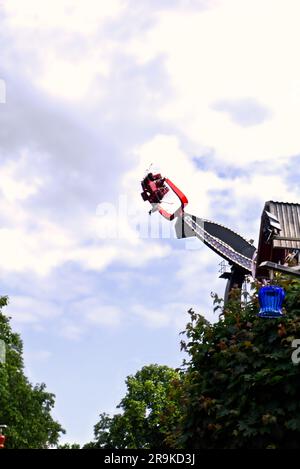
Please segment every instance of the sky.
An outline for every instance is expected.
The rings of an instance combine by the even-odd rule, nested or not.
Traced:
[[[300,63],[298,59],[300,5],[298,0],[86,0],[10,0],[0,1],[0,221],[1,294],[9,296],[10,302],[4,313],[12,317],[12,327],[22,335],[27,376],[33,383],[45,381],[48,389],[56,394],[55,416],[68,432],[62,441],[83,443],[91,440],[99,412],[113,413],[125,392],[125,378],[147,364],[156,363],[176,367],[182,363],[179,334],[188,320],[187,310],[191,307],[213,321],[218,319],[212,308],[211,290],[223,295],[225,284],[218,276],[220,258],[197,240],[175,240],[172,224],[155,215],[148,216],[148,208],[140,196],[140,181],[151,164],[175,182],[188,196],[190,213],[225,224],[256,243],[262,209],[266,200],[299,201],[300,151],[299,131],[300,113]]]

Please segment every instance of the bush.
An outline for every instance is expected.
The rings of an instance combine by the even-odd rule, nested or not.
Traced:
[[[293,364],[291,357],[293,351],[292,344],[294,339],[300,338],[300,281],[278,277],[278,282],[286,289],[285,314],[281,319],[263,319],[258,317],[257,285],[253,285],[255,291],[246,305],[241,303],[239,291],[234,292],[230,301],[224,308],[220,299],[214,294],[215,310],[222,309],[218,322],[211,324],[202,316],[189,311],[190,319],[185,332],[186,339],[182,343],[182,348],[189,354],[189,361],[184,362],[183,372],[185,377],[182,404],[182,415],[176,431],[168,435],[168,441],[173,447],[205,449],[214,448],[300,448],[300,402],[298,398],[300,391],[300,367]]]

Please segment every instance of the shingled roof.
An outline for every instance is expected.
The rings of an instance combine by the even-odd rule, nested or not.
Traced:
[[[265,205],[265,209],[276,216],[281,226],[281,230],[278,236],[273,237],[273,248],[300,249],[300,204],[269,201]]]

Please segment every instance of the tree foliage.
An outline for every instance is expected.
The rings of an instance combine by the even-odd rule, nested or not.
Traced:
[[[0,363],[0,424],[6,424],[8,427],[5,433],[7,437],[6,444],[6,448],[10,449],[15,448],[19,449],[24,448],[46,448],[57,444],[60,434],[64,431],[58,422],[54,421],[51,415],[51,411],[54,406],[54,394],[47,392],[45,384],[38,384],[34,386],[30,383],[24,374],[24,367],[22,354],[23,350],[22,342],[19,335],[12,332],[9,320],[6,316],[1,313],[1,308],[7,305],[8,299],[5,297],[0,297],[0,339],[4,341],[6,349],[6,359],[5,363]]]
[[[276,281],[286,289],[285,311],[283,317],[275,319],[258,318],[259,307],[257,294],[260,284],[252,284],[252,295],[242,301],[240,291],[233,291],[229,302],[224,306],[222,299],[214,295],[215,312],[220,312],[218,320],[212,324],[201,315],[189,310],[190,319],[186,327],[181,345],[187,356],[180,371],[154,365],[146,366],[134,376],[127,377],[127,393],[119,406],[124,412],[111,417],[104,413],[95,427],[96,442],[88,447],[109,448],[155,448],[166,447],[176,449],[227,449],[300,448],[300,365],[295,365],[292,360],[294,339],[300,339],[300,281],[277,276]]]
[[[65,443],[60,445],[59,446],[58,444],[57,449],[67,450],[71,450],[69,449],[73,450],[75,449],[76,450],[81,449],[80,446],[80,444],[76,443]]]
[[[259,306],[256,291],[247,304],[241,304],[239,291],[224,308],[220,299],[215,295],[216,310],[221,309],[219,321],[213,324],[208,323],[202,316],[190,311],[190,319],[185,332],[187,339],[181,343],[189,356],[189,361],[185,362],[185,373],[184,396],[182,401],[183,413],[176,432],[170,435],[173,446],[179,448],[187,448],[191,447],[199,449],[218,448],[300,448],[300,442],[300,367],[293,364],[291,357],[293,351],[292,344],[294,339],[300,339],[300,283],[296,280],[277,278],[286,291],[285,314],[281,319],[262,319],[257,316]]]
[[[122,413],[117,414],[112,417],[104,413],[100,415],[100,421],[94,426],[95,441],[84,446],[84,448],[161,448],[167,445],[164,440],[167,433],[172,431],[173,426],[177,423],[179,418],[178,395],[178,389],[180,389],[180,376],[176,371],[166,366],[161,366],[154,364],[142,368],[133,376],[128,376],[126,381],[127,393],[120,403],[118,408],[122,409]]]

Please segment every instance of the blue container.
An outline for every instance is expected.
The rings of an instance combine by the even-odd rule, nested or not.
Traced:
[[[282,316],[282,306],[285,296],[285,292],[283,288],[279,286],[269,285],[262,287],[259,291],[258,295],[260,307],[260,310],[258,316],[265,318],[276,318]]]

